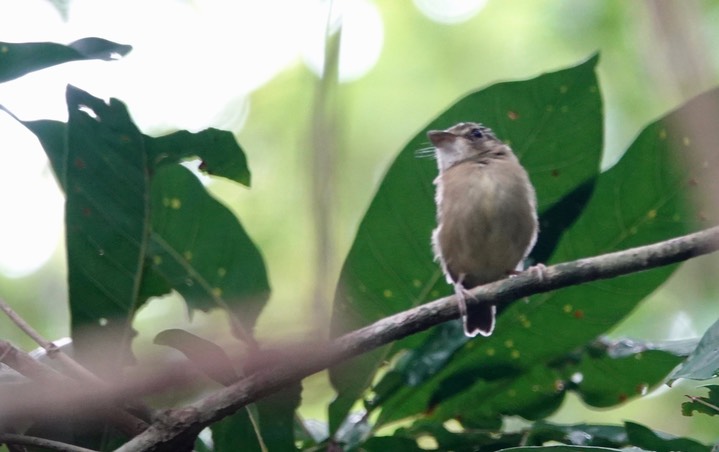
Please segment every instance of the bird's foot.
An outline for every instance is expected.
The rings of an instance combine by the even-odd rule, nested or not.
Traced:
[[[539,263],[524,270],[528,272],[540,282],[544,281],[546,274],[547,267],[543,263]]]

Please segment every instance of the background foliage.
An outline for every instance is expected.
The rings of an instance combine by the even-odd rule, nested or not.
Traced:
[[[540,243],[541,261],[555,262],[673,236],[691,226],[675,196],[680,189],[665,185],[666,179],[681,180],[670,160],[651,159],[661,141],[662,122],[650,126],[635,140],[631,137],[652,119],[715,83],[711,51],[705,68],[681,79],[665,81],[662,56],[673,51],[662,39],[661,18],[650,2],[637,6],[620,2],[587,2],[573,3],[516,2],[508,7],[493,2],[472,20],[459,25],[433,25],[408,4],[378,5],[386,22],[385,47],[376,68],[363,79],[341,86],[337,93],[339,113],[332,221],[334,272],[338,270],[383,169],[404,144],[404,150],[379,189],[381,194],[400,172],[397,165],[406,162],[409,174],[420,174],[419,189],[401,189],[400,198],[425,193],[420,202],[398,204],[420,210],[410,232],[423,274],[391,287],[375,275],[359,278],[377,284],[374,294],[380,302],[369,314],[376,317],[406,306],[387,303],[386,289],[401,303],[418,302],[445,291],[423,241],[432,225],[431,194],[432,161],[414,159],[414,151],[425,146],[422,130],[448,125],[466,117],[468,97],[437,117],[451,99],[500,79],[520,79],[576,62],[600,48],[602,60],[591,59],[571,74],[571,84],[547,78],[531,91],[517,93],[531,84],[501,84],[476,94],[483,109],[473,117],[488,123],[516,146],[540,191],[544,236],[557,238]],[[502,389],[550,387],[559,379],[569,386],[559,391],[521,393],[524,405],[514,405],[503,400],[489,401],[464,421],[470,426],[496,426],[496,407],[514,406],[511,413],[533,418],[546,416],[560,404],[566,388],[578,391],[589,405],[608,406],[627,397],[624,387],[639,392],[659,381],[686,351],[641,341],[642,347],[620,358],[613,354],[619,346],[612,341],[588,342],[598,333],[608,329],[669,274],[656,270],[643,285],[625,281],[634,301],[617,310],[591,312],[604,306],[586,300],[583,306],[543,298],[516,305],[504,314],[498,329],[513,338],[492,337],[496,344],[466,345],[452,324],[406,342],[420,347],[398,359],[392,371],[385,373],[366,406],[384,408],[375,428],[414,412],[440,407],[433,415],[435,421],[454,416],[452,388],[463,388],[486,401],[482,394]],[[260,336],[276,338],[278,330],[295,339],[320,334],[327,328],[328,304],[313,304],[312,259],[310,184],[318,176],[306,162],[311,117],[296,115],[310,106],[314,77],[303,65],[294,65],[251,95],[252,110],[239,137],[253,170],[254,189],[245,193],[216,178],[209,187],[235,210],[266,257],[274,296],[259,321]],[[677,312],[694,319],[693,337],[706,328],[717,315],[706,315],[700,301],[714,294],[713,281],[701,278],[703,270],[695,265],[696,273],[687,273],[654,300],[634,324],[618,325],[617,337],[629,332],[653,341],[688,336],[691,331],[671,330]],[[35,323],[33,310],[51,314],[45,330],[51,337],[69,333],[60,294],[65,292],[62,272],[49,265],[40,274],[2,282],[3,295]],[[555,324],[555,320],[531,317],[536,315],[560,318],[602,319],[571,349],[571,358],[549,367],[532,367],[526,360],[526,344],[513,336],[527,325]],[[679,415],[654,419],[657,409],[595,413],[573,410],[571,398],[558,420],[641,418],[644,424],[683,435]],[[590,219],[605,216],[608,196],[626,178],[637,184],[620,195],[619,218],[613,233],[592,230],[601,223]],[[711,43],[710,19],[716,8],[709,2],[695,4],[676,14],[681,22],[691,13],[700,18],[692,31]],[[486,366],[474,358],[491,349],[500,352],[494,359],[508,362],[490,382],[477,382],[472,374]],[[466,441],[435,425],[417,423],[390,441],[431,435],[446,441]],[[578,162],[576,177],[562,167],[558,178],[542,159],[556,163],[556,157],[544,149],[588,157]],[[151,328],[138,323],[145,341],[165,325],[186,324],[177,313],[168,318],[164,310],[145,312],[147,320],[166,317]],[[573,114],[557,128],[544,123],[549,105],[557,110],[587,108],[586,116]],[[605,166],[628,148],[630,153],[594,187],[604,138]],[[349,255],[351,262],[374,213],[385,200],[381,195],[373,201]],[[194,284],[184,295],[204,309],[213,303],[213,285],[201,295]],[[331,394],[325,389],[313,392],[311,380],[306,412],[319,417],[326,403],[311,404],[315,393],[325,402]],[[163,142],[133,130],[134,137],[150,154]],[[178,168],[157,177],[167,177],[166,191],[189,184],[173,185],[172,180],[191,176]],[[191,326],[201,332],[202,324],[227,324],[217,316],[199,316]],[[181,269],[166,268],[165,274],[180,289],[186,278]],[[599,380],[610,368],[628,377],[624,384]],[[646,374],[631,375],[632,356],[643,356]],[[562,217],[567,205],[578,215],[586,202],[586,220]],[[163,199],[185,199],[186,194],[168,197],[157,194],[153,208],[162,209]],[[427,368],[420,367],[439,349],[447,353]],[[174,148],[189,136],[164,139],[165,145]],[[601,97],[606,105],[606,133],[601,129]],[[448,364],[455,379],[447,380],[439,370]],[[563,17],[574,10],[583,12],[570,24]],[[637,39],[651,29],[656,39],[645,42]],[[346,411],[359,393],[359,385],[340,412]],[[283,317],[287,304],[305,304]],[[208,196],[196,195],[198,204],[215,203]],[[573,382],[575,373],[598,378]],[[423,386],[421,391],[406,390],[405,382]],[[712,434],[693,431],[689,434],[713,440]],[[682,293],[681,304],[670,297],[672,290]],[[599,287],[599,293],[616,293],[617,288]],[[416,288],[413,280],[438,283]],[[535,309],[537,305],[557,307],[557,311]],[[676,398],[666,409],[677,414]],[[522,366],[510,365],[518,352]],[[641,428],[624,427],[636,437]],[[213,149],[223,145],[222,139],[210,142]],[[570,350],[569,345],[556,343],[557,350]],[[341,415],[329,417],[336,428]],[[23,337],[12,340],[31,348]],[[541,125],[535,140],[526,139]],[[48,307],[47,292],[57,301]],[[158,134],[157,123],[145,127]],[[127,295],[134,314],[134,295]],[[388,439],[375,438],[375,448]],[[628,49],[623,42],[642,43]],[[390,231],[380,220],[376,228]],[[193,153],[178,151],[178,159]]]

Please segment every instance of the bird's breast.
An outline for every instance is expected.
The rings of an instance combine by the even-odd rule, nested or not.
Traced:
[[[524,169],[515,162],[495,162],[485,165],[461,165],[444,173],[440,179],[441,198],[438,207],[439,226],[435,234],[435,250],[452,277],[456,278],[460,274],[465,274],[470,286],[487,283],[504,277],[518,266],[534,243],[537,227],[534,193]]]

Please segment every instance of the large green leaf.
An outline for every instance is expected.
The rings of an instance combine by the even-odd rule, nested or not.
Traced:
[[[502,370],[504,378],[524,379],[524,375],[537,375],[536,367],[542,368],[562,359],[617,323],[674,271],[675,266],[587,284],[533,297],[529,303],[514,303],[500,316],[494,335],[486,339],[472,341],[455,353],[449,363],[431,379],[410,391],[403,389],[384,404],[379,423],[387,422],[409,415],[408,407],[413,407],[416,413],[432,408],[446,418],[460,416],[467,421],[465,400],[493,400],[499,388],[494,384],[498,370]],[[686,168],[693,159],[681,160],[693,150],[690,144],[695,137],[686,137],[674,128],[683,115],[693,115],[702,110],[703,102],[719,100],[719,92],[713,91],[694,99],[678,110],[647,127],[634,142],[619,163],[599,177],[592,197],[579,219],[564,235],[549,262],[561,262],[663,240],[683,234],[696,226],[695,218],[690,212],[687,201],[688,189],[695,184],[701,184],[706,173],[699,168]],[[450,394],[442,391],[451,381],[454,392]],[[490,411],[484,410],[478,420],[486,421]],[[502,412],[497,409],[491,417],[500,420]],[[530,385],[536,384],[530,379],[524,381]],[[466,376],[458,381],[457,375]]]
[[[429,237],[435,222],[434,190],[432,182],[437,173],[435,161],[415,158],[416,151],[426,146],[426,130],[446,128],[460,121],[479,121],[492,127],[500,138],[510,143],[528,171],[537,191],[541,211],[554,212],[551,223],[542,224],[549,232],[547,243],[557,243],[563,229],[573,222],[591,190],[591,181],[598,172],[602,141],[601,102],[594,70],[597,61],[595,57],[576,67],[545,75],[529,81],[501,83],[466,96],[440,115],[411,140],[389,169],[363,220],[342,271],[333,309],[332,334],[336,336],[385,316],[451,292],[430,252]],[[403,347],[410,347],[420,342],[421,336],[363,356],[331,370],[331,379],[339,395],[330,408],[330,429],[335,430],[351,406],[366,387],[385,356]],[[564,202],[566,209],[552,210],[559,202]],[[548,255],[553,247],[546,247],[543,252]]]
[[[4,82],[21,76],[33,71],[72,61],[96,59],[111,60],[129,53],[132,47],[128,45],[123,45],[99,38],[84,38],[67,45],[47,42],[29,43],[16,43],[0,42],[0,82]]]

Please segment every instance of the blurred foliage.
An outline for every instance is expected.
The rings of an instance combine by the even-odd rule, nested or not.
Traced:
[[[382,56],[373,71],[360,80],[340,86],[335,178],[337,184],[332,229],[335,233],[337,262],[344,258],[376,186],[397,148],[425,148],[423,133],[428,118],[437,118],[437,127],[449,126],[438,115],[452,100],[497,80],[523,78],[577,61],[598,50],[603,54],[597,71],[606,107],[603,159],[604,167],[616,161],[641,126],[692,96],[715,85],[719,55],[712,51],[704,52],[712,77],[672,88],[664,78],[672,63],[656,34],[652,2],[578,0],[570,2],[515,0],[508,2],[490,2],[475,18],[457,25],[438,25],[423,16],[406,2],[377,2],[385,23],[385,41]],[[312,172],[309,163],[311,117],[307,112],[317,80],[305,67],[296,64],[251,95],[251,113],[239,136],[253,169],[253,191],[238,191],[233,183],[214,178],[209,188],[238,216],[266,258],[274,296],[258,322],[259,337],[300,336],[326,331],[325,314],[311,307],[313,269],[308,263],[313,253],[310,178],[322,176]],[[677,353],[666,351],[640,351],[623,358],[608,356],[586,342],[571,350],[573,361],[527,372],[526,378],[552,386],[557,377],[567,385],[540,402],[554,410],[565,392],[579,390],[568,369],[583,365],[588,375],[602,376],[602,372],[630,371],[625,382],[586,380],[597,405],[610,405],[617,395],[638,382],[634,392],[642,393],[660,379],[676,361]],[[637,323],[617,328],[653,335],[656,340],[675,337],[669,328],[679,312],[687,310],[695,322],[694,330],[704,328],[717,317],[703,305],[717,293],[710,265],[692,264],[697,276],[684,273],[686,282],[675,282],[658,297],[659,308],[641,308]],[[40,273],[17,280],[0,279],[3,294],[30,321],[53,338],[69,330],[64,308],[63,268],[59,258]],[[449,324],[434,332],[413,352],[399,358],[393,369],[382,368],[381,398],[367,400],[367,408],[378,410],[408,378],[426,381],[464,352],[468,363],[473,354]],[[700,36],[699,42],[716,41],[715,19],[719,13],[719,5],[709,1],[694,2],[684,10],[694,14],[693,30]],[[699,432],[682,426],[673,408],[645,409],[630,418],[671,428],[674,433]],[[417,434],[376,437],[366,443],[367,450],[416,450]],[[580,238],[602,238],[601,233],[586,234],[558,245],[579,255],[614,248]],[[517,327],[531,307],[531,303],[503,313],[505,328]],[[432,396],[445,403],[454,395],[453,380],[446,378]],[[588,337],[615,324],[626,310],[605,318]],[[20,344],[31,345],[3,319],[0,328]],[[358,439],[373,427],[366,420],[345,433]],[[661,436],[635,427],[635,444]],[[233,440],[230,418],[226,430],[214,429],[217,441]],[[436,361],[422,364],[421,359],[446,346],[450,349]],[[612,244],[621,248],[650,237],[640,234]],[[635,375],[637,357],[648,358],[647,374]],[[659,123],[630,147],[639,147],[662,127]],[[635,175],[630,164],[613,172],[621,179]],[[540,197],[548,209],[567,197]],[[508,125],[506,137],[519,144],[522,137]],[[424,427],[439,441],[440,423]],[[420,174],[430,178],[429,161],[412,162],[424,168]],[[475,377],[457,372],[463,385],[472,385]],[[305,437],[305,444],[322,443],[321,434]],[[637,301],[645,296],[649,286],[638,285]],[[419,412],[429,406],[424,402],[407,408]],[[660,276],[648,276],[658,284],[668,276],[659,271]],[[528,415],[531,398],[517,413]],[[482,111],[470,120],[481,118],[496,128]],[[474,435],[474,424],[457,435]],[[585,197],[592,193],[592,182],[585,186]],[[596,414],[609,418],[621,410]],[[432,226],[418,225],[420,235]],[[326,400],[327,389],[321,388],[319,397]],[[652,210],[639,206],[636,211],[646,214]],[[661,230],[652,239],[672,233]],[[418,346],[419,337],[407,342]],[[643,189],[627,194],[641,196]],[[288,432],[285,418],[281,431]],[[228,101],[228,110],[238,106]],[[244,428],[251,437],[255,430]],[[582,244],[581,251],[571,249]]]

